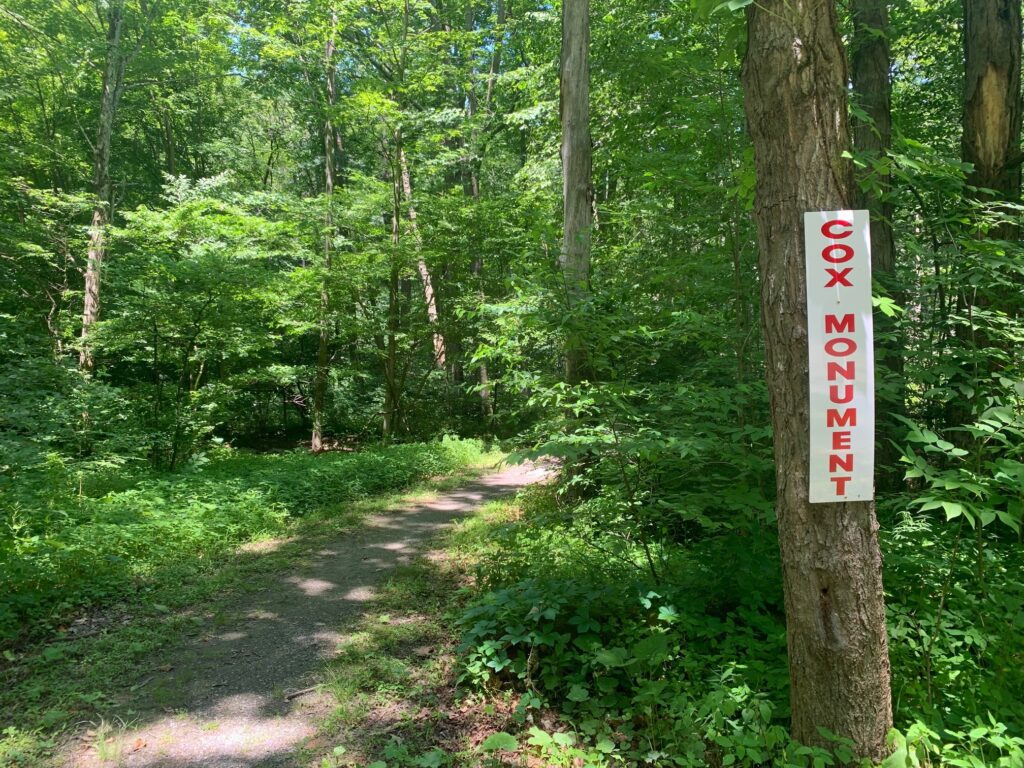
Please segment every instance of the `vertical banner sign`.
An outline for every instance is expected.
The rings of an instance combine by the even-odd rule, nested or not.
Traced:
[[[814,503],[860,501],[873,499],[874,453],[874,371],[869,216],[866,210],[848,211],[808,212],[804,214],[805,231],[810,398],[810,437],[809,502]]]

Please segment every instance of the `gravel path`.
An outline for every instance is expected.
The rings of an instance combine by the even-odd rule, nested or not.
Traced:
[[[145,684],[132,708],[145,714],[106,740],[105,746],[85,745],[66,754],[62,764],[76,768],[124,766],[128,768],[268,768],[294,765],[293,752],[316,731],[319,720],[331,710],[330,696],[312,691],[295,697],[289,696],[316,684],[318,671],[333,655],[346,630],[362,616],[382,576],[397,565],[404,564],[436,533],[488,501],[512,494],[525,485],[543,480],[546,470],[529,464],[509,467],[424,503],[367,518],[360,529],[346,534],[316,551],[309,560],[269,579],[263,589],[244,595],[228,614],[239,617],[171,656],[160,668],[167,669]]]

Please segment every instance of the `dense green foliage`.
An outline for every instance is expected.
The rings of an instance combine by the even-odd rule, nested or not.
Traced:
[[[560,732],[525,731],[520,739],[551,764],[822,765],[836,759],[789,742],[784,620],[753,226],[754,168],[738,77],[745,36],[738,3],[593,0],[591,22],[594,248],[590,299],[570,310],[556,262],[560,237],[558,6],[542,2],[283,0],[256,2],[10,0],[0,5],[0,288],[0,647],[17,649],[89,609],[127,599],[188,567],[181,554],[211,557],[345,501],[461,466],[478,448],[454,441],[384,447],[451,434],[506,438],[525,455],[560,457],[564,469],[557,492],[534,493],[484,553],[474,603],[461,618],[465,686],[516,691],[522,717],[551,707],[564,718]],[[1020,205],[971,188],[960,154],[961,5],[951,0],[895,0],[891,4],[894,147],[882,156],[851,153],[864,189],[891,173],[897,270],[877,281],[880,515],[898,746],[889,766],[1023,764],[1024,581],[1019,567],[1024,517],[1024,275]],[[99,319],[88,335],[95,369],[79,367],[84,275],[95,207],[108,212]],[[125,55],[124,91],[113,117],[110,199],[98,199],[95,168],[105,61]],[[359,452],[252,454],[238,449],[291,449],[310,438],[319,386],[328,447],[359,446]],[[568,337],[587,351],[592,381],[566,386],[560,356]],[[126,44],[118,50],[107,37],[112,11],[120,9]]]
[[[251,540],[284,533],[298,517],[343,514],[343,503],[402,488],[427,477],[450,473],[480,461],[484,453],[479,442],[447,439],[437,443],[404,445],[317,457],[304,452],[263,455],[239,455],[223,447],[208,453],[184,471],[173,475],[145,472],[130,479],[121,475],[113,488],[80,495],[59,486],[38,497],[4,495],[8,511],[7,529],[0,534],[0,568],[6,586],[0,600],[0,639],[53,630],[83,608],[94,609],[118,600],[128,600],[159,585],[186,578],[202,559],[213,559]]]

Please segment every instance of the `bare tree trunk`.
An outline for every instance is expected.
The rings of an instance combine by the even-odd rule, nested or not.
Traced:
[[[854,29],[851,47],[851,78],[853,87],[867,120],[852,116],[854,148],[875,158],[884,158],[891,146],[892,132],[888,0],[850,0]],[[886,198],[891,187],[891,175],[887,172],[872,174],[873,183],[867,191],[855,187],[857,207],[869,210],[871,215],[870,243],[873,272],[881,286],[902,305],[905,301],[896,288],[895,274],[896,252],[892,226],[894,207]],[[895,326],[892,319],[880,314],[875,326],[880,337],[876,347],[878,354],[876,359],[892,373],[899,386],[893,407],[898,414],[905,414],[903,342],[891,338]],[[900,488],[904,471],[898,464],[899,453],[890,440],[878,439],[879,466],[882,470],[878,478],[879,486],[888,489]],[[889,436],[897,426],[891,419],[882,423]]]
[[[326,45],[325,58],[327,98],[327,114],[323,131],[326,209],[324,236],[324,273],[321,284],[319,314],[319,331],[317,361],[313,391],[311,452],[321,452],[324,446],[322,434],[330,356],[330,297],[329,282],[332,263],[332,245],[334,234],[334,227],[332,206],[335,181],[335,152],[337,139],[332,120],[332,109],[336,101],[334,62],[336,15],[332,14],[331,34]]]
[[[485,104],[491,105],[495,85],[500,66],[503,45],[504,27],[506,20],[506,13],[504,0],[496,0],[496,25],[495,30],[496,34],[485,95]]]
[[[964,0],[964,20],[965,84],[962,147],[963,160],[974,166],[967,180],[970,185],[993,191],[980,194],[981,199],[995,201],[1016,201],[1020,199],[1022,154],[1021,149],[1022,113],[1021,90],[1022,19],[1021,0]],[[1021,285],[1019,281],[1014,289],[999,288],[984,302],[1012,316],[1020,312]],[[1018,240],[1021,228],[1008,223],[992,229],[988,236],[998,239]],[[978,333],[978,341],[983,346],[1009,342],[989,340],[988,334]]]
[[[84,296],[81,338],[80,367],[87,372],[92,372],[95,363],[89,341],[89,335],[99,316],[101,271],[106,252],[106,236],[111,200],[110,158],[114,121],[124,86],[124,74],[127,61],[122,49],[123,15],[123,3],[112,3],[107,12],[106,61],[103,77],[99,117],[94,148],[93,188],[94,202],[89,234],[89,245],[84,280]]]
[[[398,379],[397,340],[400,323],[400,276],[397,260],[397,252],[401,236],[401,206],[402,196],[400,171],[392,160],[392,214],[390,218],[391,240],[393,248],[388,287],[387,332],[384,353],[384,401],[382,419],[382,438],[386,444],[393,436],[400,417],[401,395]]]
[[[561,154],[563,177],[563,241],[559,262],[565,285],[569,312],[574,313],[585,303],[589,295],[593,191],[592,184],[592,152],[589,122],[589,0],[568,0],[562,4],[562,40],[560,70],[560,110],[562,131]],[[578,383],[589,374],[586,353],[578,330],[574,329],[569,332],[565,353],[565,378],[568,383]]]
[[[429,323],[434,329],[432,334],[435,366],[443,370],[446,364],[446,348],[444,336],[439,328],[439,315],[436,296],[430,271],[421,255],[421,239],[417,222],[417,213],[413,202],[411,177],[400,131],[396,135],[397,153],[399,158],[402,190],[407,209],[407,216],[417,249],[417,268],[421,281]]]
[[[474,130],[471,133],[466,162],[469,183],[466,191],[475,203],[479,201],[481,193],[479,174],[479,162],[475,156],[478,131]],[[490,418],[494,416],[494,408],[488,369],[486,360],[481,360],[478,365],[479,394],[481,402],[481,411],[485,417]],[[485,109],[489,109],[493,95],[495,81],[500,64],[501,48],[501,41],[496,39],[486,83],[485,102]],[[482,254],[477,251],[472,261],[471,270],[478,287],[478,302],[483,305],[486,297],[483,288],[483,273],[484,263]],[[466,93],[466,107],[467,119],[472,123],[478,111],[478,99],[472,83]],[[503,30],[505,15],[503,0],[497,0],[497,29]],[[472,31],[473,20],[472,5],[468,4],[466,11],[466,23],[467,31]]]
[[[861,106],[868,119],[853,118],[854,145],[857,150],[871,153],[874,157],[883,157],[890,148],[892,135],[889,35],[888,23],[887,0],[850,0],[854,24],[854,33],[851,48],[851,80]],[[875,177],[879,184],[879,193],[857,191],[857,204],[871,211],[871,251],[873,271],[890,280],[895,268],[895,249],[891,223],[893,212],[893,205],[882,198],[889,192],[890,175],[886,173]]]
[[[792,734],[807,744],[827,745],[818,727],[852,740],[858,753],[876,760],[884,756],[886,734],[892,723],[890,681],[880,554],[873,502],[808,504],[809,425],[808,357],[803,212],[849,208],[853,198],[850,165],[840,157],[848,147],[845,61],[833,3],[814,0],[763,0],[747,8],[748,48],[743,69],[746,112],[755,152],[757,179],[755,213],[758,234],[763,324],[775,446],[778,526],[783,569],[791,688]]]
[[[963,159],[975,167],[967,179],[971,185],[994,190],[1001,199],[1017,200],[1021,184],[1021,153],[1020,148],[1022,117],[1021,90],[1021,51],[1022,25],[1020,0],[964,0],[965,86],[962,149]]]
[[[393,437],[400,418],[401,395],[398,382],[397,345],[397,336],[399,328],[399,305],[400,299],[398,266],[393,263],[389,277],[389,293],[387,323],[387,331],[384,368],[385,399],[384,400],[382,426],[382,436],[385,443]]]

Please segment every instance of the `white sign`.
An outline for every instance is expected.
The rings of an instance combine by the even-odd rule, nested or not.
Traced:
[[[804,213],[806,262],[810,406],[809,502],[813,503],[859,501],[873,499],[874,453],[874,368],[869,216],[866,210],[810,212]]]

